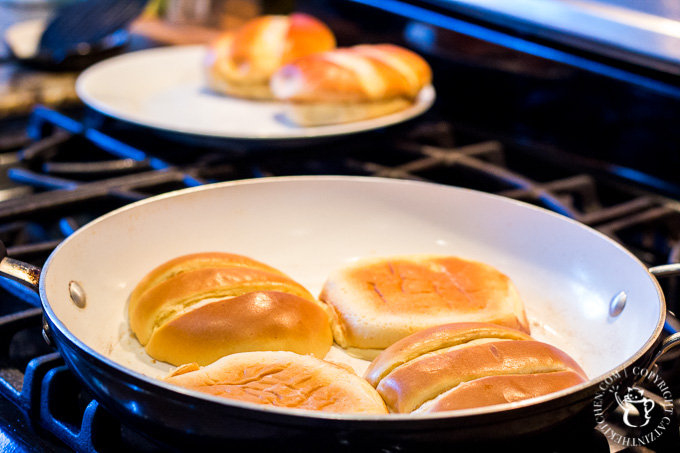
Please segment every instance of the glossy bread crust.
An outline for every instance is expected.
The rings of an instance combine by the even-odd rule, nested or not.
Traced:
[[[365,373],[365,377],[371,385],[377,386],[384,377],[396,368],[423,355],[482,339],[513,340],[521,341],[532,340],[531,336],[521,331],[503,326],[485,323],[466,322],[440,325],[420,331],[398,341],[384,351],[372,361]]]
[[[391,412],[402,413],[456,410],[517,401],[552,393],[586,381],[586,374],[576,361],[563,351],[554,346],[534,340],[521,332],[484,323],[464,323],[434,327],[405,338],[387,349],[374,360],[364,376],[379,392]]]
[[[302,13],[294,13],[288,16],[276,15],[260,16],[249,21],[237,30],[226,32],[210,45],[205,62],[206,81],[211,89],[224,94],[253,99],[273,99],[268,83],[272,74],[282,66],[296,59],[313,53],[326,51],[335,48],[335,37],[331,30],[316,18]]]
[[[147,274],[132,292],[128,309],[128,319],[132,331],[151,357],[176,365],[192,362],[206,365],[226,354],[237,352],[260,350],[287,350],[324,357],[333,341],[326,309],[301,285],[283,273],[263,263],[244,256],[225,253],[206,252],[179,257],[162,264]]]
[[[382,116],[401,111],[412,105],[421,91],[432,82],[432,74],[429,64],[417,54],[405,48],[390,44],[366,44],[314,54],[296,60],[280,69],[273,75],[270,83],[271,89],[276,98],[286,103],[286,114],[293,122],[303,126],[315,126],[353,122]]]
[[[272,90],[278,99],[299,103],[320,102],[362,102],[382,100],[399,97],[413,100],[423,88],[431,83],[431,69],[424,59],[410,50],[391,44],[377,44],[373,45],[361,45],[314,54],[297,60],[280,69],[272,78]]]
[[[327,315],[316,303],[295,295],[276,291],[257,291],[200,306],[163,324],[155,330],[146,346],[147,353],[156,359],[175,364],[190,363],[209,364],[228,354],[252,351],[285,350],[322,358],[326,355],[333,341]]]

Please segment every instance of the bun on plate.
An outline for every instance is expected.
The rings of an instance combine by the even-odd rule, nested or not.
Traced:
[[[271,78],[271,89],[277,99],[287,102],[287,115],[293,122],[303,126],[314,126],[358,121],[385,115],[402,110],[412,105],[423,88],[431,83],[432,74],[429,64],[417,54],[399,46],[388,44],[367,44],[346,48],[340,48],[300,58],[282,67]]]
[[[226,253],[208,252],[181,256],[161,265],[147,274],[132,292],[128,309],[130,328],[151,357],[176,365],[192,362],[205,366],[225,355],[238,352],[264,350],[288,350],[323,358],[332,345],[332,335],[325,308],[302,286],[281,272],[265,264],[244,256]]]
[[[224,32],[209,48],[205,64],[207,82],[210,88],[221,93],[250,99],[273,99],[269,87],[269,80],[273,73],[283,65],[296,59],[313,53],[326,51],[335,48],[335,36],[328,27],[316,18],[302,13],[294,13],[288,16],[280,15],[261,16],[247,22],[237,30]]]
[[[520,331],[487,323],[456,323],[431,328],[418,332],[395,343],[380,354],[370,365],[365,374],[367,381],[376,388],[391,411],[399,413],[424,413],[471,408],[512,402],[552,393],[586,381],[587,375],[574,360],[556,347],[537,341]]]
[[[166,382],[217,396],[259,404],[319,411],[343,413],[388,413],[385,405],[376,390],[362,378],[342,367],[310,356],[305,356],[286,351],[268,352],[239,353],[227,356],[206,367],[200,368],[195,364],[184,365],[163,380]]]
[[[372,359],[381,351],[402,338],[420,330],[442,324],[458,322],[489,322],[514,328],[529,333],[529,326],[522,301],[512,281],[496,269],[488,265],[451,256],[427,255],[409,255],[403,256],[366,259],[358,261],[331,273],[324,284],[319,299],[328,305],[335,341],[350,354],[363,358]]]

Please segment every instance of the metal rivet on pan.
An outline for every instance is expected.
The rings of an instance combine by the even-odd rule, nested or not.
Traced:
[[[42,325],[42,335],[44,339],[48,346],[53,347],[55,347],[52,338],[51,331],[49,325],[43,314]]]
[[[622,291],[615,295],[612,299],[610,303],[609,312],[610,316],[615,317],[619,315],[623,310],[627,301],[627,295],[625,291]]]
[[[85,292],[78,282],[72,281],[69,283],[69,287],[70,295],[71,299],[76,306],[80,308],[84,308],[86,304],[86,294]]]
[[[48,346],[53,347],[54,347],[54,345],[50,337],[49,333],[45,330],[43,328],[42,333],[42,335],[44,340]]]

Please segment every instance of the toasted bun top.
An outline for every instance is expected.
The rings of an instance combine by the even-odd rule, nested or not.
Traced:
[[[267,83],[272,74],[283,65],[295,59],[312,53],[325,51],[335,47],[335,37],[331,30],[317,18],[301,13],[294,13],[288,16],[278,15],[260,16],[247,22],[237,30],[226,32],[210,46],[206,62],[210,77],[246,84]]]
[[[485,295],[494,291],[505,291],[508,279],[490,267],[479,263],[472,263],[454,258],[428,258],[427,261],[415,259],[398,259],[383,261],[355,268],[345,274],[348,283],[363,287],[362,296],[372,296],[363,302],[374,310],[392,314],[402,314],[406,312],[412,314],[430,314],[454,311],[466,313],[485,309],[494,301]],[[479,291],[487,293],[480,296]]]
[[[245,256],[230,253],[218,252],[200,252],[177,257],[163,263],[146,274],[143,278],[136,286],[130,296],[130,304],[135,306],[142,294],[150,288],[175,276],[182,273],[202,268],[235,267],[239,267],[262,270],[275,274],[284,275],[282,272],[266,264]]]
[[[548,344],[536,341],[506,341],[487,341],[451,348],[447,351],[439,352],[423,356],[397,368],[379,382],[377,389],[391,410],[402,413],[412,411],[433,398],[463,383],[489,376],[527,374],[537,374],[570,371],[585,379],[585,373],[575,361],[564,352]]]
[[[157,328],[146,346],[147,351],[153,358],[177,365],[196,361],[200,365],[207,365],[228,354],[250,351],[284,350],[304,354],[310,354],[322,359],[328,352],[333,342],[330,326],[326,313],[318,303],[292,294],[275,291],[258,291],[201,305],[169,321]]]
[[[285,64],[305,56],[320,52],[326,51],[334,48],[336,44],[335,36],[328,26],[319,20],[309,15],[302,13],[294,13],[289,16],[290,24],[286,40],[287,44],[284,50],[281,63]]]
[[[532,340],[532,337],[518,330],[493,324],[468,322],[441,325],[422,330],[398,341],[386,349],[377,357],[371,363],[366,371],[364,376],[371,385],[377,386],[382,379],[394,369],[410,361],[427,354],[455,346],[462,345],[481,339],[504,340]]]
[[[138,299],[137,304],[129,306],[129,324],[142,345],[146,344],[155,329],[182,314],[189,308],[207,299],[215,299],[236,296],[255,291],[274,291],[287,292],[314,301],[313,296],[303,287],[288,277],[262,270],[228,266],[216,268],[202,268],[181,273],[150,288]]]
[[[214,395],[259,404],[320,411],[347,413],[387,413],[387,409],[377,392],[366,381],[343,367],[309,356],[300,355],[290,352],[250,352],[233,354],[205,367],[190,366],[182,367],[165,379],[166,382]]]
[[[279,99],[297,102],[360,102],[381,100],[399,97],[414,99],[423,87],[431,83],[431,69],[424,59],[410,50],[391,44],[376,44],[334,49],[326,52],[313,54],[296,60],[278,70],[272,77],[270,85],[273,93]]]
[[[571,370],[546,373],[503,375],[489,376],[463,383],[432,400],[426,402],[413,412],[418,413],[426,413],[466,409],[514,402],[545,395],[555,392],[583,383],[586,378]]]
[[[457,322],[489,322],[515,328],[528,333],[529,327],[523,304],[515,287],[509,278],[491,266],[450,256],[426,255],[410,255],[362,260],[333,272],[326,281],[319,298],[330,305],[335,339],[342,347],[383,349],[404,337],[419,330],[438,325]]]
[[[315,298],[301,285],[280,271],[256,260],[240,255],[217,252],[203,252],[178,257],[160,265],[145,275],[132,292],[129,303],[128,312],[130,327],[142,345],[146,345],[156,329],[201,304],[205,301],[237,296],[256,291],[275,291],[293,294],[318,304]]]
[[[587,380],[586,374],[576,361],[563,351],[551,345],[537,341],[520,331],[485,323],[456,323],[426,329],[409,336],[387,348],[374,360],[366,371],[365,378],[377,389],[392,412],[406,413],[415,411],[426,412],[459,409],[514,401],[530,398],[560,390]]]

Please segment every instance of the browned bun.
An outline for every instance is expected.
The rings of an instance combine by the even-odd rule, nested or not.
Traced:
[[[328,278],[318,299],[328,304],[335,341],[353,355],[365,358],[373,358],[381,351],[402,338],[423,329],[444,324],[458,322],[488,322],[513,328],[529,333],[529,326],[522,301],[515,287],[509,278],[491,266],[450,256],[426,255],[411,255],[362,260],[335,271]]]
[[[296,123],[306,126],[351,122],[384,115],[402,110],[412,105],[421,90],[431,83],[431,69],[424,59],[410,50],[391,44],[375,44],[336,49],[300,58],[283,67],[272,76],[270,86],[276,98],[288,102],[287,114]]]
[[[371,363],[365,374],[367,381],[376,388],[391,411],[401,413],[453,410],[518,401],[555,392],[586,381],[587,375],[574,360],[556,347],[534,340],[521,332],[485,323],[463,323],[430,328],[403,339],[388,348]]]
[[[326,51],[335,48],[335,38],[331,30],[316,18],[302,13],[294,13],[288,16],[278,15],[261,16],[247,22],[237,30],[226,32],[209,47],[208,55],[205,62],[207,82],[212,89],[221,93],[252,99],[273,99],[268,82],[272,74],[282,66],[296,59],[313,53]]]
[[[490,376],[463,383],[456,388],[431,401],[425,403],[414,413],[427,413],[466,409],[508,403],[546,395],[577,385],[586,380],[576,372],[568,370],[543,373]]]
[[[253,292],[201,306],[158,327],[145,347],[147,353],[156,359],[175,364],[193,362],[200,364],[209,364],[226,355],[239,352],[277,350],[291,351],[302,354],[311,354],[321,359],[326,355],[333,341],[327,315],[316,303],[295,295],[273,291]]]
[[[200,268],[219,267],[230,266],[264,270],[272,273],[284,275],[282,272],[266,264],[242,255],[220,252],[203,252],[180,256],[170,260],[160,265],[144,276],[144,277],[136,286],[130,296],[130,304],[134,305],[142,294],[149,288],[170,278],[180,273]]]
[[[302,286],[281,272],[267,265],[240,255],[208,252],[183,256],[172,260],[158,267],[145,276],[132,293],[128,309],[130,327],[149,355],[157,359],[177,365],[193,361],[205,365],[229,353],[267,349],[286,350],[323,357],[331,347],[332,336],[325,308]]]
[[[174,373],[164,379],[166,382],[217,396],[253,403],[282,407],[341,413],[363,413],[384,414],[388,412],[378,393],[362,378],[342,367],[310,356],[305,356],[285,351],[276,352],[248,352],[229,355],[203,368],[192,365],[181,367]]]
[[[420,331],[398,341],[385,350],[371,362],[365,373],[365,377],[369,383],[375,387],[388,374],[396,368],[423,355],[482,339],[513,340],[532,340],[532,337],[518,330],[489,323],[483,323],[467,322],[440,325]]]

